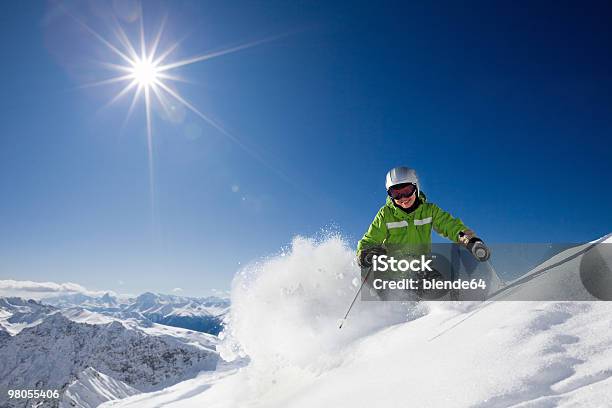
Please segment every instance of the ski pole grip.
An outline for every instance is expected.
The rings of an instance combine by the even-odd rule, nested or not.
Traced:
[[[466,247],[474,256],[478,261],[483,262],[487,261],[490,257],[490,250],[484,243],[481,239],[475,237],[470,239]]]

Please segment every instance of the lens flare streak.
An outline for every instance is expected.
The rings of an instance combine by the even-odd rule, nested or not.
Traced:
[[[101,62],[102,67],[120,73],[120,75],[99,81],[82,85],[81,88],[85,88],[124,83],[125,85],[104,107],[113,105],[131,92],[132,98],[123,125],[127,124],[137,104],[143,98],[145,112],[150,195],[152,212],[154,205],[154,184],[152,109],[152,103],[157,102],[166,114],[170,113],[168,97],[185,107],[240,147],[244,151],[285,180],[290,181],[285,174],[265,161],[262,156],[198,109],[171,86],[169,82],[189,82],[183,78],[172,73],[174,69],[244,50],[286,36],[281,35],[247,43],[180,60],[171,61],[171,56],[178,47],[181,41],[175,42],[161,52],[160,45],[167,20],[166,15],[162,20],[151,44],[147,44],[141,10],[139,22],[138,42],[133,42],[117,20],[113,19],[114,28],[112,32],[118,45],[114,44],[72,14],[71,17],[118,58],[119,62]]]

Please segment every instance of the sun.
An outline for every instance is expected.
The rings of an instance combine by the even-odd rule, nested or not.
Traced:
[[[216,122],[203,113],[187,100],[172,86],[172,82],[184,82],[182,78],[172,72],[178,68],[224,55],[257,45],[268,40],[263,40],[233,47],[210,53],[179,60],[171,58],[178,45],[178,42],[173,43],[161,53],[159,47],[166,22],[166,17],[162,20],[156,34],[150,41],[146,40],[142,15],[139,22],[140,29],[138,38],[132,40],[118,23],[113,31],[116,42],[105,38],[76,17],[77,22],[105,46],[116,57],[116,61],[104,61],[101,65],[119,74],[110,78],[100,81],[87,84],[84,87],[107,85],[119,83],[123,85],[119,92],[108,102],[107,106],[117,102],[131,93],[131,101],[124,123],[128,121],[135,107],[139,101],[143,101],[145,115],[149,165],[149,177],[151,198],[153,202],[154,189],[153,174],[153,149],[152,106],[155,101],[169,115],[172,107],[169,103],[173,100],[189,109],[213,127],[236,143],[243,149],[255,156],[250,149]]]
[[[188,82],[175,72],[181,67],[209,60],[256,46],[283,37],[283,34],[237,45],[184,59],[176,59],[173,54],[181,42],[174,42],[162,51],[160,45],[166,23],[166,16],[164,16],[155,35],[147,39],[141,9],[139,21],[139,36],[131,39],[117,21],[113,30],[114,41],[104,37],[75,16],[71,15],[75,21],[107,48],[111,53],[107,61],[100,61],[100,65],[118,74],[107,79],[87,84],[82,87],[101,86],[115,84],[123,85],[106,106],[112,105],[132,94],[124,124],[128,121],[140,100],[144,106],[146,135],[147,140],[150,193],[152,206],[154,201],[153,128],[152,107],[155,102],[169,117],[174,108],[172,102],[183,106],[201,118],[209,125],[228,138],[243,150],[284,179],[289,180],[282,172],[269,163],[255,150],[243,142],[210,117],[199,110],[174,87],[177,82]]]
[[[167,114],[172,108],[169,104],[172,100],[190,110],[214,128],[229,138],[241,148],[261,162],[260,157],[237,138],[212,119],[203,113],[181,95],[172,84],[178,82],[186,82],[183,78],[172,72],[181,67],[208,60],[256,46],[260,44],[280,38],[281,36],[267,38],[184,59],[173,59],[172,55],[180,43],[175,42],[160,52],[160,45],[166,22],[166,17],[163,18],[156,34],[147,42],[141,10],[139,37],[131,40],[118,22],[113,32],[116,42],[105,38],[82,21],[73,16],[80,25],[107,48],[116,57],[117,61],[108,61],[102,62],[102,66],[118,73],[118,75],[104,80],[87,84],[83,87],[107,85],[119,83],[125,84],[116,95],[108,102],[107,106],[117,102],[131,93],[131,101],[125,121],[129,119],[135,107],[139,101],[143,101],[146,117],[146,130],[149,148],[150,165],[152,169],[152,105],[155,100]]]
[[[158,70],[158,66],[153,61],[146,59],[138,59],[133,62],[132,67],[131,78],[136,81],[139,86],[144,87],[149,87],[156,83],[160,78]]]

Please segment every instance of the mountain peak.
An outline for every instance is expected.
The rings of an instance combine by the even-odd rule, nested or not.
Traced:
[[[101,298],[102,301],[109,303],[114,303],[116,300],[114,296],[113,296],[108,292],[106,292]]]

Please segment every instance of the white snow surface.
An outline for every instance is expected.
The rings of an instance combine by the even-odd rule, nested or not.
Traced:
[[[354,252],[340,237],[333,237],[318,241],[297,237],[289,250],[240,271],[233,282],[232,307],[220,347],[222,357],[228,360],[247,355],[252,361],[247,366],[220,373],[209,373],[160,391],[105,403],[103,407],[211,407],[311,407],[316,406],[357,407],[607,407],[612,406],[612,302],[596,301],[566,302],[539,301],[467,302],[422,302],[418,305],[395,302],[357,302],[344,327],[338,330],[337,320],[343,316],[359,284],[359,269],[354,263]],[[529,290],[534,281],[561,284],[555,276],[575,271],[575,265],[561,265],[513,290],[506,300]]]
[[[123,398],[140,393],[140,391],[122,382],[89,367],[77,375],[77,378],[68,386],[63,394],[59,404],[59,408],[70,408],[74,407],[85,408],[95,408],[104,402]]]

